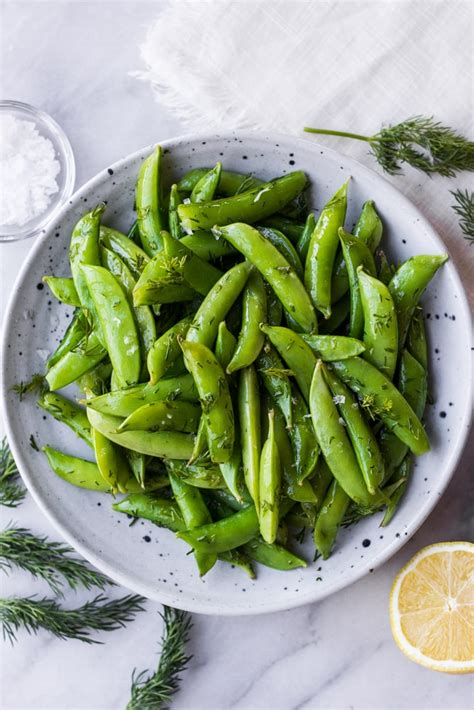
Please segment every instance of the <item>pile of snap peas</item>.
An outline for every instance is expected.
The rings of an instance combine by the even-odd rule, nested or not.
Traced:
[[[427,397],[428,348],[419,298],[447,256],[416,255],[395,268],[379,249],[383,229],[373,201],[365,202],[352,233],[345,231],[348,181],[342,186],[316,216],[306,207],[307,176],[299,170],[267,182],[216,167],[193,169],[167,190],[163,182],[163,150],[158,146],[142,164],[136,184],[136,219],[128,236],[103,224],[104,204],[83,215],[72,232],[69,250],[71,277],[44,277],[55,298],[75,308],[73,319],[46,367],[47,389],[38,404],[82,438],[93,450],[93,460],[80,459],[47,446],[43,449],[54,472],[70,484],[115,495],[114,510],[167,527],[192,548],[200,576],[210,570],[218,559],[241,567],[253,576],[252,560],[282,571],[306,566],[306,560],[289,549],[290,531],[312,529],[316,556],[329,557],[339,529],[349,522],[384,509],[383,525],[389,523],[408,485],[412,457],[429,451],[429,442],[421,421]],[[74,382],[83,391],[78,403],[57,392]]]

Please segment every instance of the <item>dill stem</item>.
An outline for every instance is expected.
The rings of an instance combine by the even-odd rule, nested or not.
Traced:
[[[359,134],[327,129],[314,128],[308,127],[304,127],[303,131],[310,133],[325,135],[330,135],[344,137],[362,141],[369,142],[373,140],[373,137],[366,136]]]

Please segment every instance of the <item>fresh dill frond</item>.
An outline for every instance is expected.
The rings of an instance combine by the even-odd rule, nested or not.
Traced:
[[[161,643],[161,653],[157,670],[150,675],[150,671],[143,671],[138,674],[134,671],[132,677],[131,697],[126,710],[157,710],[168,706],[174,693],[179,689],[180,675],[186,668],[191,658],[186,652],[186,645],[192,625],[191,618],[186,612],[164,606],[162,616],[164,627]]]
[[[9,639],[12,644],[16,639],[17,630],[24,629],[31,634],[43,629],[62,639],[75,639],[88,643],[102,643],[90,637],[92,631],[112,631],[125,626],[128,622],[132,621],[137,613],[144,610],[143,604],[145,600],[137,595],[130,595],[114,600],[110,600],[103,595],[99,595],[83,605],[74,609],[63,609],[56,600],[47,598],[37,599],[33,596],[22,598],[16,597],[0,599],[0,623],[2,627],[4,638]]]
[[[44,376],[40,373],[35,373],[29,382],[19,381],[21,382],[12,386],[12,391],[19,395],[20,402],[22,400],[24,395],[28,393],[35,393],[42,394],[48,390],[48,386]]]
[[[73,550],[68,545],[50,540],[46,537],[40,537],[33,535],[28,529],[10,526],[0,533],[0,569],[7,571],[14,567],[18,567],[28,572],[35,578],[39,578],[45,581],[56,595],[63,596],[62,589],[65,583],[72,589],[83,587],[87,589],[97,588],[104,590],[106,586],[115,584],[100,573],[89,567],[86,561],[72,556]]]
[[[459,225],[467,240],[474,246],[474,192],[464,191],[459,189],[451,192],[457,202],[452,206],[454,210],[459,217]]]
[[[403,162],[429,175],[436,174],[451,178],[459,171],[474,171],[474,142],[467,139],[449,127],[443,125],[432,117],[418,115],[396,124],[381,128],[379,132],[371,136],[333,130],[305,127],[304,131],[312,133],[345,137],[369,143],[372,153],[383,170],[391,175],[397,175],[401,170]]]
[[[26,495],[26,489],[17,483],[20,477],[18,469],[12,455],[6,438],[4,438],[0,445],[0,505],[12,508],[17,507],[24,499]]]

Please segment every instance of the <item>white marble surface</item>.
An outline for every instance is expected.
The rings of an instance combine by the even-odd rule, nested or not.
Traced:
[[[436,708],[463,709],[472,706],[472,683],[469,677],[451,677],[426,671],[403,657],[392,640],[388,620],[388,594],[395,573],[419,547],[436,541],[472,538],[468,473],[472,468],[472,437],[448,490],[423,527],[395,558],[360,582],[318,604],[283,613],[252,618],[195,617],[190,650],[195,655],[174,706],[194,710],[274,708],[405,708]],[[128,76],[128,71],[141,66],[137,46],[150,19],[160,10],[159,2],[40,2],[3,2],[2,96],[30,102],[53,114],[69,135],[76,155],[79,184],[116,159],[140,146],[181,133],[180,123],[154,101],[148,86]],[[124,630],[103,636],[104,645],[94,646],[56,640],[44,634],[33,638],[21,633],[14,649],[4,642],[1,648],[1,706],[5,709],[109,710],[126,706],[132,669],[153,666],[161,629],[158,605],[149,603],[146,611]],[[472,282],[472,252],[462,241],[447,207],[442,211],[437,203],[434,220],[460,269],[466,285]],[[0,246],[1,315],[6,305],[4,300],[31,244],[26,242]],[[35,531],[58,537],[30,498],[13,513],[1,511],[2,525],[13,519]],[[16,593],[24,595],[47,591],[24,574],[1,580],[3,594]],[[403,189],[416,201],[418,193],[436,189],[435,184],[409,174],[403,181]],[[456,125],[466,130],[472,120],[469,102]],[[452,116],[442,97],[436,97],[440,116]],[[368,160],[359,145],[343,148],[362,160]],[[67,602],[73,605],[85,597],[70,595]],[[389,119],[380,106],[376,119]]]

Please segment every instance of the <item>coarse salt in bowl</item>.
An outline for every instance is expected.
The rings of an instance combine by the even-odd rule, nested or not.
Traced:
[[[12,241],[28,238],[40,234],[73,192],[75,179],[75,161],[70,143],[60,126],[46,113],[24,103],[9,100],[0,102],[0,241]]]

